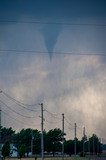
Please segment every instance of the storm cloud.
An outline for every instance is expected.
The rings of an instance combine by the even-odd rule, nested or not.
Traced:
[[[46,130],[56,127],[61,127],[61,115],[63,112],[73,126],[75,121],[80,128],[80,133],[76,132],[78,137],[82,137],[82,127],[85,126],[87,135],[94,133],[101,137],[105,138],[106,132],[105,126],[106,117],[105,106],[106,102],[105,98],[106,92],[106,73],[105,66],[106,68],[105,53],[106,55],[105,38],[106,31],[105,24],[106,20],[105,1],[86,1],[74,1],[51,1],[35,1],[21,0],[17,1],[9,0],[11,1],[4,0],[0,2],[0,44],[0,88],[7,93],[16,99],[25,103],[32,104],[38,104],[43,102],[46,109],[52,113],[56,113],[59,117],[56,119],[44,112],[45,121],[44,126]],[[26,111],[15,104],[3,95],[0,93],[0,99],[18,112],[31,116],[35,116],[35,119],[28,119],[10,111],[6,106],[2,104],[2,110],[7,113],[12,117],[17,119],[14,120],[2,113],[2,125],[8,127],[12,126],[15,130],[19,130],[23,128],[31,127],[40,129],[40,106],[38,105],[32,106],[31,109],[39,109],[36,113]],[[74,130],[70,133],[69,124],[66,124],[65,129],[68,138],[73,137]],[[18,119],[23,121],[26,123],[18,123]],[[102,25],[96,25],[98,24],[104,24]]]

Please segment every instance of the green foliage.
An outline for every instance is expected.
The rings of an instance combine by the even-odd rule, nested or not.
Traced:
[[[61,151],[61,147],[62,135],[63,137],[62,131],[58,128],[54,128],[56,129],[50,130],[48,131],[46,135],[45,144],[45,151],[50,152],[52,152],[53,154],[54,157],[54,154],[56,151]]]
[[[34,141],[33,145],[34,143],[34,149],[33,147],[34,152],[38,152],[36,153],[40,152],[40,132],[37,130],[33,130],[29,128],[27,129],[22,129],[19,133],[15,134],[14,138],[14,142],[15,142],[17,148],[18,148],[22,145],[25,145],[26,146],[26,150],[27,156],[28,154],[31,150],[31,141],[33,137],[33,143]]]
[[[33,152],[34,154],[38,154],[41,153],[41,133],[37,130],[33,130],[33,139],[34,137],[33,142],[34,147],[33,148]],[[46,134],[44,131],[44,137],[45,139],[45,134]]]
[[[6,148],[7,144],[6,140],[7,141],[10,143],[12,142],[17,147],[20,156],[24,156],[24,155],[26,151],[27,155],[31,152],[31,141],[33,138],[33,154],[40,154],[41,152],[41,132],[37,130],[29,129],[31,128],[26,129],[22,129],[20,132],[16,133],[10,128],[1,127],[1,135],[2,143],[4,143],[3,150],[3,155],[4,157],[9,155],[10,153],[10,147],[7,147],[9,149],[4,149]],[[44,131],[43,133],[44,139],[44,151],[48,152],[48,153],[52,152],[54,157],[56,151],[57,152],[61,152],[62,148],[62,143],[61,145],[63,135],[62,131],[58,128],[54,128],[56,129],[49,130],[48,132]],[[94,133],[88,140],[87,137],[82,137],[82,140],[79,141],[76,137],[76,153],[80,155],[82,154],[83,155],[90,152],[92,154],[100,154],[102,150],[101,143],[100,144],[99,139]],[[73,153],[74,155],[75,144],[75,140],[65,140],[64,143],[64,151],[71,156]],[[85,152],[84,153],[84,154],[81,153]],[[83,149],[84,146],[84,151]]]
[[[87,151],[89,153],[92,154],[100,154],[102,149],[101,146],[101,144],[98,137],[96,137],[98,136],[94,134],[88,139],[86,137],[85,142],[83,138],[82,137],[81,143],[82,153],[83,151],[83,146],[84,148],[84,153],[85,155]]]
[[[67,140],[69,141],[65,141],[64,145],[65,153],[69,154],[71,157],[71,154],[74,154],[74,141],[72,140]]]
[[[92,137],[89,138],[90,147],[90,151],[92,154],[96,154],[101,153],[101,145],[99,141],[99,137],[98,139],[97,135],[93,134]]]
[[[5,143],[2,148],[2,155],[4,158],[4,160],[6,156],[7,158],[10,154],[10,145],[8,141],[6,142]]]
[[[13,139],[13,137],[15,133],[15,131],[13,131],[11,127],[9,128],[1,127],[1,137],[2,143],[6,143],[4,142],[9,141],[11,143]]]
[[[25,155],[26,150],[26,146],[22,144],[18,149],[18,153],[20,158],[24,157]]]
[[[65,153],[69,154],[70,156],[75,153],[75,140],[67,140],[69,141],[65,141],[64,145],[65,151]],[[81,152],[81,140],[80,142],[77,138],[76,140],[76,153],[79,154],[77,153]]]

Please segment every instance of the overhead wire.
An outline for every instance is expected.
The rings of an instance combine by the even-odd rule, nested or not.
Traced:
[[[33,106],[38,105],[38,103],[36,104],[26,104],[17,100],[16,99],[12,97],[8,94],[1,90],[1,94],[2,93],[7,97],[12,100],[13,100],[18,103],[23,105],[24,106]]]
[[[70,126],[66,123],[65,122],[65,127],[66,125],[69,130],[74,130],[74,128],[70,128]]]
[[[52,113],[46,109],[43,110],[45,111],[51,115],[53,117],[57,119],[62,119],[58,117],[58,114]]]
[[[18,123],[22,125],[22,123],[25,127],[26,124],[30,126],[32,128],[34,128],[36,126],[39,126],[39,124],[35,125],[35,126],[33,126],[30,124],[27,123],[29,122],[25,123],[25,122],[15,118],[11,116],[6,112],[2,110],[2,113],[6,115],[11,119],[12,119],[12,122],[14,120]]]
[[[68,129],[73,130],[75,129],[73,125],[69,122],[67,118],[65,116],[65,121],[68,123],[66,124],[68,128]],[[76,124],[77,129],[78,127],[77,133],[81,135],[82,135],[82,132],[78,126]],[[72,126],[72,128],[70,128],[67,124],[68,124]]]
[[[93,26],[102,27],[106,27],[106,24],[102,23],[104,24],[98,23],[74,23],[58,22],[50,22],[34,21],[24,21],[8,20],[0,20],[1,25],[3,23],[26,23],[31,24],[29,23],[36,24],[48,24],[53,25],[51,24],[59,25],[78,26]],[[48,52],[50,53],[61,54],[65,54],[77,56],[82,56],[80,55],[87,56],[93,56],[91,55],[96,56],[106,56],[106,54],[102,52],[97,53],[93,54],[95,53],[91,54],[93,53],[85,53],[87,54],[83,53],[67,52]],[[26,53],[30,53],[28,52],[33,53],[49,53],[45,51],[28,50],[23,50],[9,49],[5,50],[7,49],[0,49],[0,52],[7,52],[22,53],[20,54]]]
[[[47,123],[54,124],[52,123],[56,124],[62,122],[60,121],[48,121],[45,117],[45,120]]]
[[[105,52],[101,52],[93,51],[91,52],[98,52],[96,53],[89,53],[75,52],[63,52],[59,51],[61,52],[57,51],[53,51],[55,52],[49,52],[49,54],[53,54],[54,53],[55,54],[62,55],[60,54],[66,55],[81,56],[106,56]],[[4,52],[2,53],[6,52],[4,53],[10,52],[16,54],[18,53],[19,54],[31,53],[31,54],[35,55],[35,53],[46,54],[48,54],[48,52],[47,51],[43,51],[31,50],[25,50],[11,49],[0,49],[0,52]],[[84,52],[86,52],[85,50]]]
[[[20,120],[15,118],[11,116],[6,112],[2,110],[2,113],[6,115],[13,120],[17,121],[18,123],[25,124],[22,120],[21,122]]]
[[[68,121],[66,117],[64,117],[66,121],[69,125],[73,127],[73,125]]]
[[[45,104],[44,104],[46,108],[44,108],[44,112],[45,110],[48,114],[57,119],[62,119],[58,116],[60,116],[60,114],[54,113],[50,111],[47,109],[45,109],[49,107]]]
[[[37,22],[33,21],[35,22],[21,21],[1,21],[0,19],[0,23],[27,23],[42,24],[53,24],[60,25],[60,24],[64,25],[68,25],[73,26],[73,25],[78,26],[93,26],[102,27],[106,27],[106,24],[100,24],[86,23],[80,24],[76,23],[78,24],[73,23],[69,23],[53,22],[43,22],[35,21]],[[73,55],[77,56],[75,55],[81,56],[79,55],[87,56],[85,55],[89,56],[93,56],[91,55],[96,56],[94,55],[99,56],[106,56],[106,54],[102,53],[92,54],[88,53],[90,54],[86,53],[88,54],[80,53],[75,53],[69,52],[71,53],[67,52],[69,53],[63,52],[52,52],[50,53],[63,54],[68,54]],[[0,50],[0,52],[13,52],[17,53],[15,52],[22,53],[30,53],[28,52],[32,53],[36,53],[34,52],[41,53],[47,53],[49,52],[34,51],[30,51],[26,50],[28,51],[24,50],[25,51],[17,50]],[[22,103],[23,102],[18,101],[15,99],[11,97],[7,97],[10,98],[13,100],[19,105],[26,109],[32,111],[36,111],[25,107],[26,106],[34,106],[35,104],[34,105],[30,105]],[[50,114],[54,117],[56,118],[55,114],[52,113],[47,110],[45,111]],[[70,125],[72,126],[72,125],[65,117],[66,122]],[[78,130],[80,130],[79,128],[78,126]],[[5,102],[4,105],[6,105]],[[7,94],[6,96],[8,96]],[[19,114],[18,112],[17,114]],[[32,118],[31,116],[30,118]],[[8,107],[9,109],[9,106]]]
[[[76,124],[77,130],[77,134],[78,132],[81,136],[83,134],[82,131],[82,129],[77,125]]]
[[[1,100],[0,101],[1,103],[12,111],[18,115],[19,115],[26,118],[34,118],[36,117],[32,117],[24,115],[16,111],[6,104]]]
[[[74,127],[69,121],[66,117],[64,117],[66,124],[65,122],[65,126],[69,127],[66,129],[70,130],[74,130]],[[80,134],[82,134],[81,130],[79,130],[79,127],[77,132]],[[45,121],[48,123],[54,123],[47,120]],[[49,114],[52,114],[51,112],[47,111]],[[52,116],[53,116],[54,115],[52,115]],[[60,122],[61,122],[61,121],[60,120]],[[70,128],[70,126],[71,126],[71,127]]]
[[[29,108],[25,107],[27,106],[34,106],[34,103],[33,105],[31,105],[25,104],[17,100],[9,95],[3,91],[0,93],[2,93],[8,98],[14,102],[19,106],[22,108],[23,108],[29,111],[36,112],[40,110],[35,109],[37,110]],[[35,105],[39,105],[37,104],[35,104]]]
[[[26,24],[42,24],[46,25],[44,24],[54,25],[58,25],[73,26],[91,26],[102,27],[106,27],[106,24],[102,23],[71,23],[67,22],[69,23],[65,22],[51,22],[37,21],[24,21],[10,20],[0,20],[1,25],[3,23],[11,23]]]

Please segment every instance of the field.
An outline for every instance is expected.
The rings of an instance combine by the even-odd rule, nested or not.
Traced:
[[[92,157],[88,158],[76,157],[65,157],[64,160],[102,160],[106,160],[106,157]],[[44,160],[63,160],[61,157],[50,157],[48,158],[44,158]],[[4,160],[20,160],[19,158],[7,158]],[[35,160],[35,158],[21,158],[21,160],[30,160]],[[37,158],[37,160],[41,160],[41,158]]]

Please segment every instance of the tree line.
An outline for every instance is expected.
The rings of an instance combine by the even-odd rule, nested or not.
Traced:
[[[34,155],[40,155],[41,153],[41,132],[36,129],[26,128],[28,129],[23,129],[19,132],[16,133],[11,127],[9,128],[1,127],[1,142],[3,145],[2,149],[2,153],[3,157],[9,156],[10,154],[10,144],[14,144],[14,145],[17,149],[18,154],[20,157],[25,156],[25,152],[27,155],[28,156],[31,151],[33,154]],[[93,134],[91,137],[87,138],[87,136],[83,137],[80,141],[78,138],[71,140],[66,140],[64,137],[64,153],[70,155],[70,156],[75,153],[75,140],[76,142],[76,154],[80,154],[80,156],[85,156],[85,154],[100,154],[102,150],[100,141],[97,135]],[[62,131],[58,128],[54,128],[56,129],[52,129],[47,132],[44,130],[43,134],[44,138],[44,153],[47,154],[55,156],[56,153],[60,153],[61,155],[62,147],[63,135]]]

